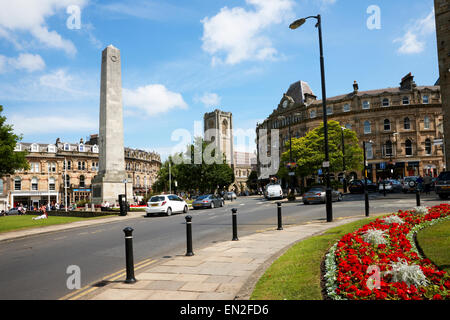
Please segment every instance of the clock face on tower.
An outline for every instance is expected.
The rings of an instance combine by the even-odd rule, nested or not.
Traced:
[[[284,100],[283,105],[282,103],[283,108],[287,108],[288,104],[288,101],[286,100]]]

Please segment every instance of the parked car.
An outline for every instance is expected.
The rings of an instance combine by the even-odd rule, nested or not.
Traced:
[[[207,194],[209,195],[204,195],[197,197],[197,199],[192,203],[193,209],[208,208],[222,207],[224,204],[224,200],[220,197],[213,194]]]
[[[435,183],[435,191],[438,196],[442,199],[447,199],[450,194],[450,171],[444,171],[446,172],[441,172],[437,179]]]
[[[392,179],[388,179],[390,180],[387,180],[380,182],[379,187],[379,192],[382,193],[384,192],[384,187],[386,192],[400,192],[403,190],[403,186],[401,182],[397,180]]]
[[[326,203],[326,187],[322,186],[316,186],[314,187],[313,187],[307,192],[302,196],[304,205],[305,204],[316,203]],[[336,190],[332,190],[332,201],[342,201],[343,198],[342,193]]]
[[[352,193],[364,193],[364,188],[365,180],[363,179],[361,180],[355,180],[351,181],[349,186],[348,188],[351,194]],[[376,192],[377,190],[377,186],[375,182],[374,184],[371,180],[367,179],[367,188],[368,192]]]
[[[264,194],[266,199],[270,200],[271,199],[282,199],[284,195],[282,190],[281,185],[277,184],[270,184],[266,186]]]
[[[164,213],[169,216],[173,213],[182,213],[180,212],[187,213],[188,211],[188,206],[186,202],[181,198],[177,196],[172,194],[173,195],[162,195],[152,196],[148,202],[145,210],[148,217],[153,214]]]
[[[20,211],[20,208],[16,207],[12,208],[10,210],[6,212],[6,215],[22,215],[23,213],[23,211]]]
[[[419,177],[417,176],[408,176],[410,177],[405,177],[403,180],[403,190],[402,188],[403,193],[414,192],[416,192],[418,185],[417,181]]]
[[[237,199],[237,196],[235,192],[226,192],[223,197],[223,199],[227,200],[236,199]]]

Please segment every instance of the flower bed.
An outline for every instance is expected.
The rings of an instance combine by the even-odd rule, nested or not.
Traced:
[[[379,218],[355,231],[346,235],[331,248],[325,258],[325,270],[326,290],[329,297],[333,299],[353,299],[357,300],[366,299],[399,300],[450,299],[450,275],[440,270],[429,260],[421,256],[415,245],[414,234],[420,229],[443,220],[450,218],[450,205],[442,204],[431,208],[419,207],[411,210],[401,211],[387,217]]]

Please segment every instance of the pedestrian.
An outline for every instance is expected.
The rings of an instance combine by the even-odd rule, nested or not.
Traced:
[[[429,194],[430,192],[432,182],[432,178],[428,173],[423,179],[424,186],[426,194]]]
[[[419,175],[418,179],[416,181],[418,190],[421,192],[422,190],[424,179],[423,180],[422,176]]]

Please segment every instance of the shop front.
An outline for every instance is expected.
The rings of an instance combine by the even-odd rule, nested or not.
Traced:
[[[50,203],[55,203],[59,202],[59,197],[58,192],[54,191],[12,191],[10,194],[10,201],[11,207],[16,207],[20,205],[24,206],[29,209],[32,208],[37,208],[43,205],[47,205],[50,200]]]

